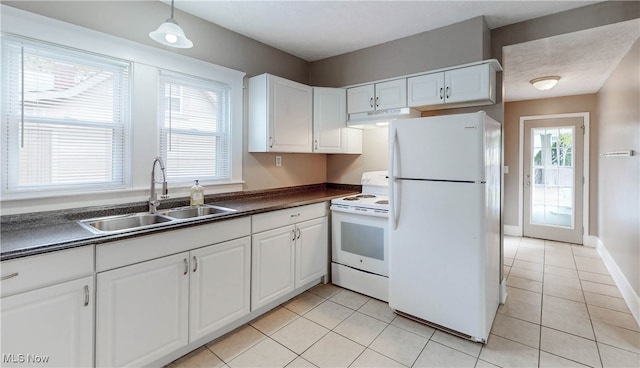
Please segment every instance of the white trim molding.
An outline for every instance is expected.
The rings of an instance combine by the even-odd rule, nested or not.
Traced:
[[[521,226],[507,225],[503,225],[503,229],[504,235],[515,236],[522,236],[522,228]]]
[[[583,244],[588,243],[589,227],[589,195],[590,191],[589,182],[589,167],[590,163],[589,159],[590,145],[590,112],[578,112],[576,113],[570,113],[546,115],[524,116],[520,116],[519,133],[519,155],[518,159],[519,163],[518,182],[518,226],[510,226],[512,231],[519,230],[519,234],[512,234],[518,236],[523,236],[523,217],[524,201],[523,194],[524,168],[524,127],[525,121],[549,119],[568,118],[578,117],[583,119],[584,129],[583,171],[584,182],[583,187]],[[505,234],[507,230],[507,225],[505,225]]]
[[[596,248],[615,283],[622,295],[626,303],[637,323],[640,325],[640,296],[635,291],[629,282],[600,239],[596,237],[590,237],[596,240]]]

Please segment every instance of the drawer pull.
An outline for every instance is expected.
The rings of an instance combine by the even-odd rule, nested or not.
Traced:
[[[293,218],[301,216],[301,214],[299,213],[295,214],[290,215],[291,218]]]
[[[2,276],[0,280],[5,281],[3,280],[7,280],[18,276],[20,274],[17,272],[13,273],[8,275]]]
[[[85,307],[89,305],[89,289],[88,285],[85,285],[84,288],[84,305]]]

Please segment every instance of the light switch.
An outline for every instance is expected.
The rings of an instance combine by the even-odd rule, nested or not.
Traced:
[[[275,166],[277,167],[281,167],[282,165],[282,157],[278,155],[279,156],[275,156]]]
[[[503,172],[504,174],[508,174],[509,172],[509,166],[504,166],[503,168]]]

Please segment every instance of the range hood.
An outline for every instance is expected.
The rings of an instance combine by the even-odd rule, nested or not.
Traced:
[[[384,125],[392,120],[411,118],[416,118],[421,116],[421,112],[411,108],[406,107],[402,108],[397,108],[393,109],[370,111],[372,112],[355,113],[349,114],[349,120],[346,122],[348,127],[364,129],[367,128],[373,128]]]

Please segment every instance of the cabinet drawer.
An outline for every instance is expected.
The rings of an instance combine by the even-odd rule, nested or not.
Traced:
[[[96,271],[99,272],[149,260],[206,246],[250,235],[251,228],[250,224],[251,220],[248,216],[242,218],[216,222],[209,224],[188,227],[183,229],[172,230],[146,236],[142,236],[98,245],[96,249]]]
[[[256,233],[271,229],[296,223],[328,215],[327,214],[327,202],[320,203],[296,207],[264,213],[252,216],[252,233]]]
[[[78,278],[92,274],[94,270],[94,246],[90,245],[17,259],[2,262],[1,267],[1,276],[6,279],[1,281],[1,295],[2,297]]]

